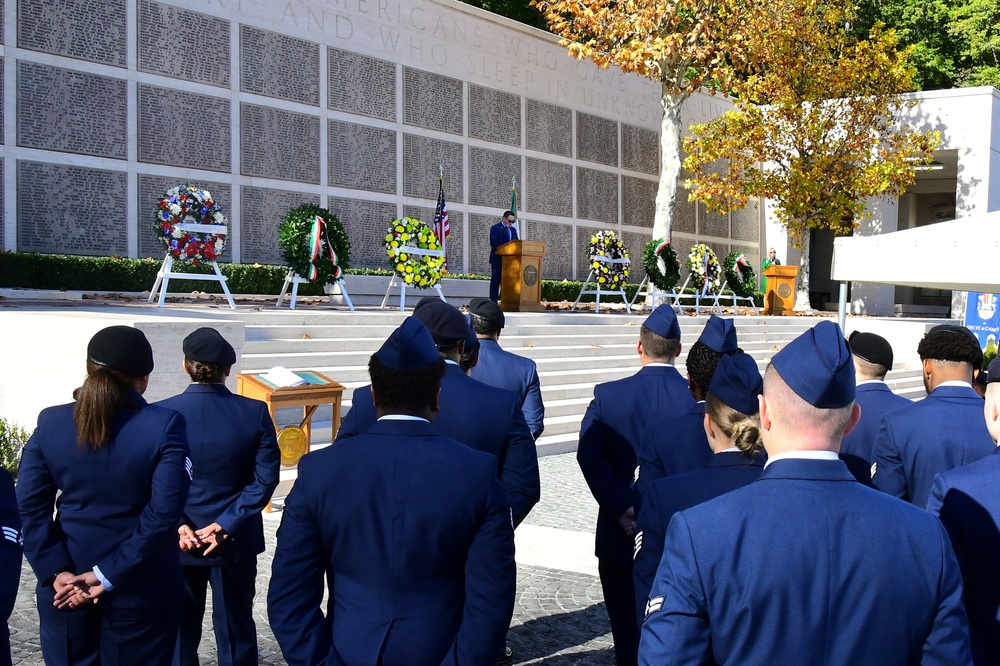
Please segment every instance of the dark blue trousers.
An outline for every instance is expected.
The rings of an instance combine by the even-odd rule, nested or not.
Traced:
[[[170,664],[180,619],[180,596],[158,586],[158,581],[151,581],[150,586],[154,588],[157,605],[137,608],[120,608],[106,595],[97,603],[74,610],[58,610],[52,604],[55,591],[50,587],[37,587],[37,604],[40,620],[40,633],[43,658],[47,666],[166,666]]]
[[[217,566],[183,566],[185,581],[185,594],[182,618],[173,662],[174,666],[197,666],[199,662],[197,654],[202,635],[202,629],[206,603],[207,587],[211,584],[213,605],[212,614],[219,666],[258,666],[257,634],[253,614],[253,605],[257,567],[256,556],[238,562]]]
[[[491,275],[489,297],[491,301],[499,302],[500,286],[502,271],[502,260],[498,257],[497,260],[490,263],[491,267]]]
[[[613,636],[617,666],[633,666],[637,664],[640,634],[635,615],[635,593],[633,581],[632,563],[617,563],[604,558],[599,560],[599,574]]]

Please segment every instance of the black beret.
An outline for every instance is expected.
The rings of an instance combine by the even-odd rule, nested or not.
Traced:
[[[504,313],[497,303],[487,298],[478,297],[471,300],[468,309],[470,314],[481,318],[501,329],[505,327],[505,317]]]
[[[893,363],[893,351],[889,342],[884,338],[876,334],[868,332],[855,331],[847,338],[852,354],[868,362],[884,366],[888,369],[892,369]]]
[[[1000,358],[992,360],[986,372],[987,378],[987,382],[990,383],[1000,382]]]
[[[201,327],[189,334],[183,341],[183,352],[185,356],[199,362],[214,364],[220,366],[232,366],[236,361],[236,354],[234,349],[217,330],[207,327]]]
[[[154,366],[151,346],[142,331],[131,327],[118,325],[109,327],[97,332],[89,342],[87,350],[88,359],[97,365],[116,370],[133,377],[142,377],[150,374]]]
[[[418,302],[412,314],[427,327],[437,345],[452,345],[465,340],[469,329],[468,319],[455,307],[435,297],[425,297]]]

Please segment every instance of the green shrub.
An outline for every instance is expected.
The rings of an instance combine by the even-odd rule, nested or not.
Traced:
[[[5,469],[16,479],[23,449],[30,435],[27,430],[7,419],[0,417],[0,467]]]

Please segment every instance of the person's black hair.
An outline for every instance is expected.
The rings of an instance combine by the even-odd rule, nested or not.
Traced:
[[[644,325],[640,329],[640,338],[643,348],[643,353],[648,357],[658,361],[670,362],[676,357],[680,340],[676,338],[665,338],[658,335]]]
[[[194,383],[211,384],[224,383],[229,366],[223,366],[213,363],[206,363],[194,360],[193,358],[185,357],[184,362],[185,370]]]
[[[492,322],[491,322],[484,318],[474,314],[470,314],[470,318],[473,328],[477,334],[492,337],[498,337],[501,331],[501,327]]]
[[[981,369],[983,362],[983,354],[978,341],[971,336],[948,330],[928,332],[920,341],[917,350],[920,360],[931,360],[957,362],[970,364],[974,370]]]
[[[479,346],[462,354],[459,363],[460,368],[466,373],[478,363],[479,355]]]
[[[516,219],[516,214],[512,211],[508,210],[503,213],[502,218],[504,218],[504,219],[509,216],[514,216]]]
[[[368,365],[371,382],[371,389],[381,409],[388,413],[418,413],[432,406],[440,388],[446,364],[442,358],[427,366],[406,370],[394,370],[383,363],[373,354]]]
[[[724,354],[712,349],[700,341],[696,341],[691,347],[687,354],[685,362],[689,383],[699,391],[703,400],[708,394],[710,384],[719,361]]]

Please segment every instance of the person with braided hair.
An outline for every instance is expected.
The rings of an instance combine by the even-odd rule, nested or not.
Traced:
[[[712,453],[710,461],[704,468],[656,480],[649,487],[643,508],[639,516],[635,540],[633,578],[635,587],[638,626],[645,618],[650,589],[663,553],[667,527],[674,514],[756,481],[762,473],[765,459],[760,431],[758,396],[763,392],[763,382],[753,358],[741,351],[720,359],[705,396],[702,426]]]

